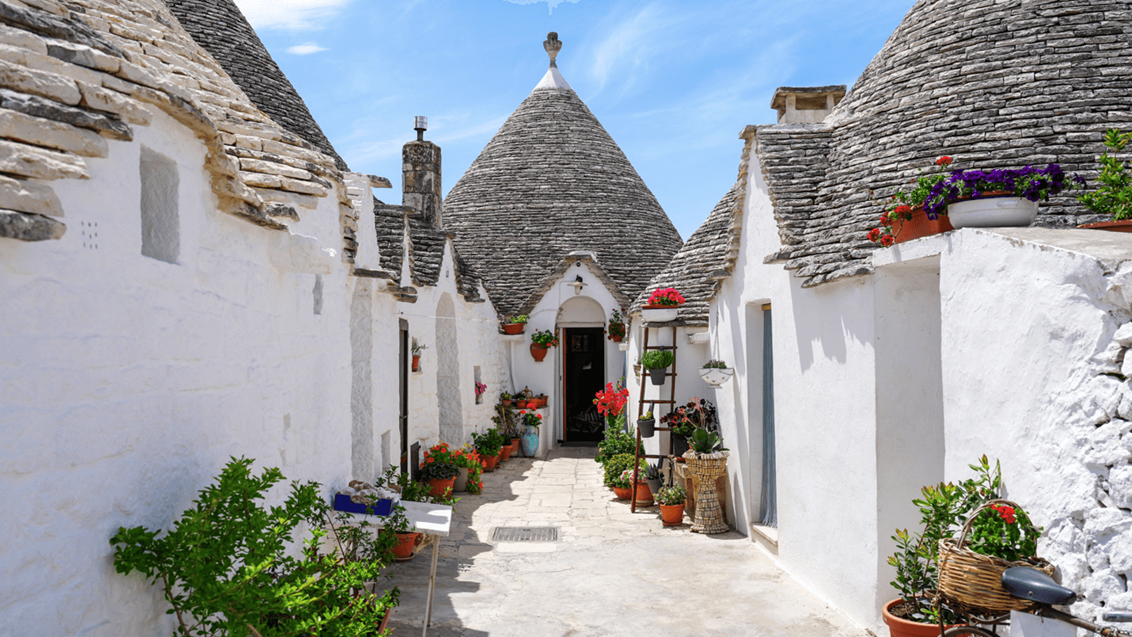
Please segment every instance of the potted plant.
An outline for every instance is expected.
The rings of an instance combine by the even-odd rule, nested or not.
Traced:
[[[515,335],[523,333],[526,324],[529,320],[529,316],[525,314],[509,317],[503,325],[504,334]]]
[[[517,456],[519,452],[520,433],[519,427],[515,422],[515,416],[514,412],[510,407],[501,404],[496,406],[496,415],[491,418],[496,427],[502,434],[504,445],[511,448],[511,456]]]
[[[458,493],[468,491],[471,484],[478,483],[483,469],[481,461],[471,445],[466,444],[452,452],[453,464],[457,467],[458,471],[453,487],[454,492]]]
[[[604,389],[597,392],[592,402],[600,415],[604,416],[606,420],[606,433],[607,439],[611,430],[618,429],[618,422],[624,424],[624,410],[630,392],[623,385],[624,378],[620,378],[615,388],[614,383],[607,383]]]
[[[648,300],[642,309],[642,317],[645,322],[653,323],[674,321],[677,317],[679,306],[685,302],[685,298],[674,288],[664,288],[653,291]]]
[[[475,383],[475,403],[478,404],[482,403],[482,396],[486,391],[487,385],[481,382],[477,381]]]
[[[502,405],[507,407],[511,406],[512,402],[512,395],[506,392],[501,392],[500,397],[500,401]]]
[[[976,465],[968,465],[977,473],[975,477],[956,484],[942,483],[936,486],[926,486],[921,489],[921,498],[912,501],[920,510],[923,529],[920,533],[911,533],[905,529],[897,529],[892,539],[896,544],[896,552],[887,558],[888,564],[896,569],[896,579],[890,583],[900,595],[883,607],[883,620],[889,627],[892,637],[934,637],[940,634],[939,625],[955,625],[960,619],[947,605],[935,606],[932,601],[939,586],[938,560],[941,540],[952,537],[969,513],[983,504],[996,498],[1001,482],[999,464],[995,463],[993,471],[987,457],[983,456]]]
[[[624,321],[621,312],[616,308],[612,310],[607,329],[608,339],[614,342],[618,343],[622,341],[626,333]]]
[[[700,371],[701,378],[709,385],[714,388],[719,388],[734,375],[734,369],[728,367],[725,362],[717,360],[709,360]]]
[[[655,420],[651,410],[645,412],[637,421],[637,426],[640,432],[641,438],[650,438],[654,436],[655,432]]]
[[[607,430],[603,441],[599,443],[597,453],[594,460],[605,467],[612,458],[623,454],[633,457],[636,444],[635,437],[621,430]]]
[[[654,504],[650,488],[644,477],[645,469],[640,467],[637,471],[637,477],[635,483],[633,480],[633,468],[623,471],[623,477],[627,477],[633,493],[634,504],[638,507],[648,507]]]
[[[502,438],[495,429],[488,429],[485,433],[481,434],[474,432],[471,434],[473,439],[473,444],[480,457],[484,462],[485,472],[493,472],[501,452],[502,442]]]
[[[713,431],[718,431],[718,418],[715,406],[709,401],[695,396],[692,400],[661,418],[661,422],[668,425],[671,430],[672,438],[673,454],[678,462],[683,462],[683,455],[689,449],[687,441],[697,428]]]
[[[425,454],[420,465],[420,478],[430,486],[430,496],[435,497],[450,495],[453,491],[454,483],[459,471],[448,444],[441,442],[431,447]]]
[[[554,333],[548,330],[536,330],[532,335],[532,342],[530,346],[531,353],[536,362],[543,361],[549,348],[558,345],[558,339]]]
[[[954,171],[946,178],[933,186],[924,205],[926,215],[933,219],[945,213],[955,228],[1029,226],[1036,217],[1039,201],[1048,201],[1050,196],[1066,190],[1079,188],[1084,180],[1075,174],[1068,178],[1058,164],[1049,164],[1045,169],[1037,169],[1030,166],[1017,170],[998,169],[987,171],[980,170]]]
[[[617,454],[608,459],[604,464],[604,480],[605,484],[611,487],[622,488],[628,490],[631,486],[628,481],[624,481],[621,479],[625,471],[633,469],[635,458],[634,453],[625,453]],[[643,458],[636,461],[643,467],[648,464]],[[630,492],[620,499],[627,499],[632,496]]]
[[[412,372],[420,372],[420,361],[421,355],[424,350],[428,349],[427,345],[420,344],[414,341],[411,347],[412,359]]]
[[[610,479],[609,485],[613,490],[618,500],[627,500],[633,496],[634,490],[631,483],[632,469],[625,469],[618,475]]]
[[[727,466],[728,450],[722,446],[723,440],[717,433],[697,427],[690,439],[690,449],[684,455],[689,471],[695,479],[696,495],[695,519],[691,531],[709,534],[728,532],[730,528],[724,520],[719,498],[716,494],[716,485],[717,479],[727,474]]]
[[[534,457],[537,453],[539,445],[539,428],[542,423],[543,415],[532,412],[520,411],[520,420],[523,427],[522,435],[520,439],[523,453],[525,457]]]
[[[952,157],[943,156],[935,161],[936,171],[925,174],[923,169],[919,169],[919,176],[911,181],[912,187],[908,189],[897,189],[883,205],[875,199],[873,191],[868,191],[871,199],[884,207],[880,218],[880,227],[872,229],[867,236],[869,240],[886,247],[899,243],[952,230],[951,223],[945,215],[932,219],[927,217],[924,211],[924,204],[932,187],[946,177],[945,172],[952,163]]]
[[[655,464],[649,463],[642,471],[643,478],[648,485],[652,494],[658,494],[661,488],[662,482],[662,476],[660,463]]]
[[[658,386],[663,386],[667,372],[667,368],[673,364],[675,359],[675,354],[669,350],[648,350],[641,355],[640,363],[644,369],[648,371],[652,384]]]
[[[1096,191],[1087,193],[1078,197],[1087,209],[1093,213],[1110,217],[1113,220],[1081,225],[1080,228],[1097,229],[1120,232],[1132,232],[1132,173],[1129,169],[1128,164],[1118,159],[1115,154],[1124,150],[1132,137],[1132,133],[1122,133],[1117,129],[1110,129],[1105,133],[1104,144],[1107,149],[1100,157],[1101,170],[1097,179],[1099,185]]]
[[[683,486],[677,485],[672,485],[660,489],[657,494],[656,499],[660,507],[663,525],[671,527],[680,525],[682,523],[686,497],[686,492]]]
[[[412,559],[417,540],[420,535],[420,532],[414,532],[405,514],[405,508],[399,504],[394,506],[392,514],[386,518],[383,528],[384,532],[395,535],[397,544],[391,549],[396,561],[407,561]]]

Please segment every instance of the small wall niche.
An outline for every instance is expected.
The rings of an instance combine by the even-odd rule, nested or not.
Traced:
[[[142,145],[139,165],[141,192],[140,207],[142,238],[142,255],[170,263],[177,263],[180,247],[178,202],[179,176],[176,161]]]
[[[481,366],[474,366],[474,378],[475,386],[478,390],[479,385],[482,381],[481,380]],[[483,404],[483,395],[477,391],[475,397],[475,404]]]

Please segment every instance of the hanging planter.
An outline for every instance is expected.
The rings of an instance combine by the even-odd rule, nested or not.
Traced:
[[[674,288],[656,289],[650,296],[647,302],[642,308],[642,317],[645,322],[649,323],[670,322],[676,320],[678,313],[678,308],[685,303],[685,298]]]
[[[660,386],[664,384],[667,373],[667,368],[673,364],[675,360],[675,354],[670,350],[656,350],[650,349],[641,356],[641,365],[647,370],[653,385]]]
[[[647,411],[641,418],[637,420],[637,426],[640,432],[641,438],[652,438],[655,434],[655,419],[654,419],[651,411]]]
[[[546,355],[548,348],[558,345],[558,339],[554,332],[547,330],[536,330],[532,335],[532,342],[530,349],[532,356],[537,363],[543,361]]]
[[[620,343],[626,334],[624,321],[620,309],[616,308],[612,310],[607,329],[608,339],[616,343]]]
[[[734,369],[726,367],[724,362],[716,360],[712,360],[707,363],[699,372],[702,379],[710,386],[719,389],[726,381],[731,379],[734,374]]]

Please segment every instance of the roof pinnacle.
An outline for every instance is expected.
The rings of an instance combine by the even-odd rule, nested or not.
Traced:
[[[553,68],[557,68],[556,57],[562,47],[562,43],[558,38],[558,34],[555,32],[548,32],[547,39],[543,44],[544,48],[548,54],[550,61],[549,66]]]

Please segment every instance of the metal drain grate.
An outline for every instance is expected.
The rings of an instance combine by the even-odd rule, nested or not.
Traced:
[[[558,541],[558,533],[559,529],[556,527],[497,527],[493,530],[492,537],[492,541],[501,542],[554,542]]]

